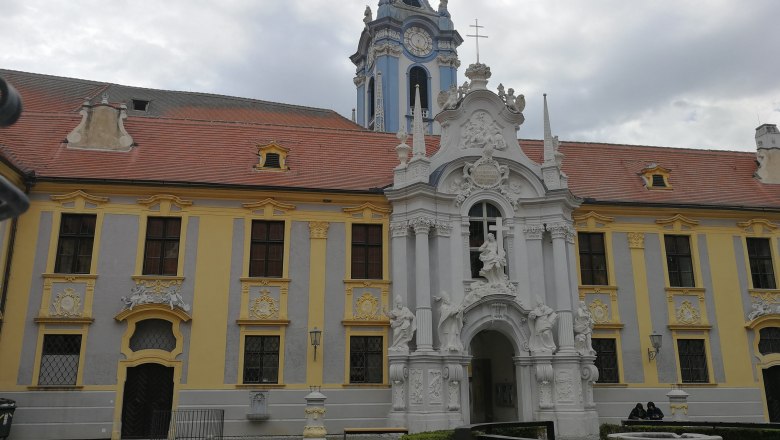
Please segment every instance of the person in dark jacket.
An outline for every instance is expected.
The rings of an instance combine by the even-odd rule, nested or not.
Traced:
[[[628,418],[632,420],[641,419],[647,419],[647,414],[641,403],[637,403],[635,407],[632,410],[628,417]]]
[[[647,418],[651,420],[662,420],[664,416],[663,412],[658,408],[657,408],[653,402],[648,402],[647,405],[647,411],[646,409]]]

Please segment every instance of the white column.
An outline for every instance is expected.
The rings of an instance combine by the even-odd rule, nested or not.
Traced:
[[[568,225],[564,224],[556,224],[549,228],[552,236],[555,286],[555,299],[559,314],[558,323],[558,328],[559,348],[561,352],[574,351],[573,316],[572,317],[573,303],[570,282],[570,271],[567,247],[567,237],[570,233],[570,229]]]
[[[433,222],[429,219],[423,218],[417,218],[412,223],[415,234],[415,278],[416,297],[417,351],[433,351],[432,336],[432,316],[431,307],[430,284],[429,243],[429,232]]]
[[[408,297],[408,278],[409,269],[407,266],[408,257],[407,256],[407,243],[409,224],[405,221],[391,223],[391,231],[392,249],[391,258],[392,290],[393,294],[390,299],[390,304],[394,304],[394,299],[397,294],[402,297],[404,304],[409,305],[411,298]]]

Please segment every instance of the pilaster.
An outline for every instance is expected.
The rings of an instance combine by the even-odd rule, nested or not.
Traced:
[[[410,222],[415,231],[415,278],[417,334],[416,340],[418,351],[432,351],[433,349],[430,283],[429,242],[429,232],[434,223],[432,219],[425,217],[419,217]]]

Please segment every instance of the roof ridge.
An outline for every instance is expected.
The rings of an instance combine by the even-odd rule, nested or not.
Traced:
[[[679,147],[650,145],[634,144],[622,143],[624,144],[606,142],[584,141],[579,141],[561,140],[560,145],[567,144],[571,145],[575,144],[598,145],[621,147],[643,148],[652,149],[658,149],[667,151],[670,150],[679,150],[682,152],[701,152],[724,153],[748,153],[755,154],[755,152],[740,150],[712,149],[689,147]],[[521,141],[540,141],[533,139],[518,139]]]
[[[164,121],[176,121],[203,125],[202,123],[212,124],[229,125],[261,126],[268,127],[280,127],[286,129],[291,129],[295,130],[302,129],[306,129],[324,131],[337,131],[352,132],[368,134],[378,134],[395,137],[395,134],[387,132],[377,132],[364,129],[356,125],[357,128],[333,127],[316,126],[294,125],[267,123],[247,121],[213,120],[189,118],[161,117],[134,115],[129,117],[132,118],[137,118],[160,123]],[[54,113],[42,113],[45,114],[56,114]],[[128,121],[133,121],[128,118]]]

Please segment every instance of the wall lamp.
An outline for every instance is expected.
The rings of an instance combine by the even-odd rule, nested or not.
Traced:
[[[654,331],[649,335],[650,339],[652,348],[648,348],[648,356],[650,361],[654,360],[657,356],[662,345],[662,334]]]
[[[317,356],[317,347],[320,345],[321,341],[321,337],[322,331],[320,330],[315,326],[314,329],[309,332],[311,345],[314,347],[314,359],[316,362]]]

